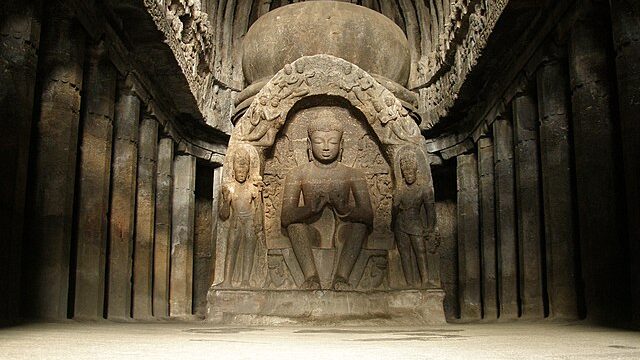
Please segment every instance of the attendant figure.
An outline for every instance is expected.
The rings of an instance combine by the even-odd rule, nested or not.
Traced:
[[[221,189],[221,200],[219,204],[219,218],[230,222],[225,262],[224,282],[219,286],[224,287],[232,287],[232,282],[237,261],[239,257],[238,251],[242,242],[244,249],[242,255],[241,287],[249,287],[255,252],[259,228],[258,220],[261,197],[259,184],[248,181],[250,166],[250,155],[245,149],[240,148],[236,153],[233,159],[233,175],[235,182],[223,185]]]
[[[427,259],[427,242],[430,242],[429,250],[435,253],[437,239],[434,235],[435,221],[435,210],[433,197],[428,188],[424,186],[422,182],[417,182],[417,160],[416,155],[412,150],[400,153],[399,164],[404,184],[398,187],[394,193],[393,202],[394,230],[397,246],[400,256],[403,270],[408,286],[429,286],[429,277]]]

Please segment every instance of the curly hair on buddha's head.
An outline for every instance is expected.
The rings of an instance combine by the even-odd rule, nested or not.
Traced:
[[[311,136],[314,132],[319,131],[325,132],[336,131],[343,133],[344,131],[344,126],[341,121],[337,120],[335,113],[328,109],[320,108],[316,111],[314,111],[315,115],[312,121],[309,121],[308,125],[307,130],[308,135]]]

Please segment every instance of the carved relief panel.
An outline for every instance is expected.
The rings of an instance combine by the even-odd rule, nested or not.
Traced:
[[[327,55],[301,58],[286,66],[265,85],[236,126],[231,138],[223,181],[214,286],[220,288],[374,290],[410,287],[414,288],[439,287],[433,257],[427,256],[427,249],[437,248],[435,231],[430,220],[434,213],[431,175],[424,151],[425,143],[417,125],[397,98],[365,72],[344,60]],[[246,180],[243,172],[248,164]]]

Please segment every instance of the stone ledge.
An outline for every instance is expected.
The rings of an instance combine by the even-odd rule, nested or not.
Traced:
[[[444,290],[398,290],[361,292],[363,291],[299,290],[230,290],[212,288],[208,294],[208,313],[207,320],[216,323],[247,325],[295,325],[299,324],[330,325],[345,325],[372,324],[395,325],[440,325],[446,323],[443,307]]]

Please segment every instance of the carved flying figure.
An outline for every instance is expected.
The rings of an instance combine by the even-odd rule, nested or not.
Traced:
[[[270,100],[266,95],[260,95],[257,105],[249,116],[248,128],[242,129],[242,134],[240,140],[248,142],[256,146],[270,146],[274,141],[277,133],[284,121],[284,117],[276,110],[279,104],[279,100],[275,98]]]
[[[349,93],[355,88],[360,86],[357,76],[353,71],[353,65],[349,63],[342,66],[343,75],[340,78],[340,86],[345,92]]]
[[[423,139],[417,127],[408,116],[408,111],[396,103],[397,101],[394,97],[390,95],[384,98],[385,107],[380,115],[380,120],[384,127],[386,132],[381,141],[386,144],[401,144],[406,141],[416,144],[421,144]]]
[[[298,98],[307,95],[309,92],[307,80],[315,76],[315,73],[304,74],[304,63],[299,61],[295,63],[295,72],[293,64],[287,64],[284,66],[283,73],[275,80],[275,84],[279,89],[275,95],[280,101],[288,98]]]

